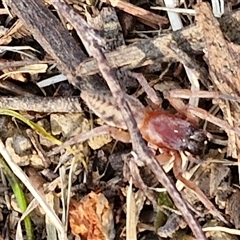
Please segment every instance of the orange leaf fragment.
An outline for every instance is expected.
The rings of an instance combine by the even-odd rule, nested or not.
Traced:
[[[115,235],[113,216],[111,207],[108,201],[102,193],[97,193],[91,192],[79,202],[75,201],[76,200],[71,200],[70,205],[69,215],[69,219],[71,230],[74,235],[80,235],[82,240],[105,240],[110,239],[108,240],[114,239]]]

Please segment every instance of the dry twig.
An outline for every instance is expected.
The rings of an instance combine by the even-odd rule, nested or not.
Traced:
[[[137,17],[139,20],[148,25],[154,28],[159,29],[160,25],[168,24],[168,19],[157,14],[155,14],[149,11],[134,5],[129,2],[124,1],[120,0],[101,0],[102,2],[106,2],[111,4],[114,7],[121,9],[121,10],[130,14]]]
[[[148,149],[142,139],[138,129],[134,118],[133,117],[128,104],[124,99],[124,93],[122,92],[115,73],[111,68],[107,60],[96,41],[96,39],[101,41],[88,27],[85,21],[71,8],[64,1],[60,0],[52,0],[53,4],[57,9],[75,28],[79,36],[85,40],[83,41],[89,44],[88,48],[91,52],[93,56],[96,60],[98,64],[99,69],[107,82],[110,89],[115,99],[117,104],[120,108],[122,114],[132,138],[133,148],[136,152],[141,160],[151,169],[158,179],[163,185],[167,190],[172,198],[175,204],[183,214],[184,218],[191,228],[197,239],[206,239],[206,238],[199,224],[195,219],[182,198],[180,193],[176,189],[168,178],[165,173],[150,153]]]
[[[78,97],[71,97],[67,98],[61,97],[39,97],[35,96],[27,97],[10,97],[0,96],[0,108],[5,108],[14,110],[27,111],[41,112],[45,113],[58,112],[82,112],[82,109],[79,100],[81,99]]]

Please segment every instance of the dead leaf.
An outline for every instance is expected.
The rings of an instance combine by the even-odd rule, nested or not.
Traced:
[[[75,201],[76,200],[71,200],[70,205],[69,215],[69,219],[71,230],[74,235],[80,235],[82,240],[99,240],[114,239],[115,235],[113,216],[111,207],[108,201],[102,193],[97,193],[92,192],[89,194],[79,202]]]

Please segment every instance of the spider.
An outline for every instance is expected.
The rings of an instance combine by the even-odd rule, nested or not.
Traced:
[[[190,153],[194,156],[199,156],[209,137],[208,133],[197,127],[196,123],[196,119],[191,113],[199,115],[215,123],[221,127],[228,130],[235,130],[239,135],[239,130],[230,126],[222,120],[218,119],[201,109],[189,106],[190,114],[182,108],[181,102],[171,100],[172,105],[179,110],[180,114],[172,114],[160,109],[153,110],[143,106],[139,100],[129,95],[125,95],[130,108],[136,121],[143,138],[151,145],[161,149],[162,154],[155,157],[161,165],[165,163],[174,157],[173,172],[176,178],[185,184],[185,186],[193,190],[211,214],[217,217],[222,221],[228,223],[225,219],[205,195],[199,187],[195,184],[182,176],[182,160],[180,154],[181,151]],[[124,132],[120,132],[116,129],[128,130],[119,108],[115,103],[114,99],[109,92],[94,92],[82,91],[81,96],[89,108],[109,126],[108,131],[114,138],[124,142],[130,142],[130,137]],[[232,96],[227,97],[216,93],[211,93],[211,96],[234,100]],[[186,90],[181,92],[184,93],[184,98],[189,98],[192,96],[190,91]],[[200,96],[210,97],[208,92],[204,96],[204,91],[199,91]],[[180,92],[173,92],[172,93],[174,96]]]

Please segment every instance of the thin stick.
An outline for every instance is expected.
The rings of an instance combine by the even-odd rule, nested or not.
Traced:
[[[150,153],[141,136],[137,127],[136,121],[133,117],[130,109],[127,103],[124,98],[125,96],[121,89],[116,76],[116,72],[112,70],[105,56],[102,52],[100,47],[96,44],[96,37],[93,37],[93,32],[82,18],[69,6],[62,0],[52,0],[53,4],[57,9],[75,28],[79,36],[84,39],[84,41],[89,43],[89,49],[96,60],[98,64],[99,69],[106,81],[120,109],[129,131],[133,142],[133,147],[141,160],[145,162],[145,163],[157,177],[158,179],[163,185],[167,190],[172,198],[175,204],[182,213],[185,220],[189,225],[197,239],[206,239],[206,238],[199,224],[193,216],[182,197],[175,187],[168,178],[166,174],[153,157]]]
[[[159,29],[160,25],[164,25],[169,23],[168,19],[145,9],[139,7],[128,2],[121,0],[101,0],[101,2],[104,2],[109,3],[114,7],[116,7],[120,9],[125,12],[137,17],[139,20],[148,25],[154,28]]]
[[[81,99],[78,97],[71,97],[67,98],[61,97],[39,97],[35,96],[27,97],[10,97],[0,96],[0,108],[5,108],[13,110],[25,111],[44,112],[50,112],[48,113],[57,112],[83,112],[79,101]]]
[[[233,96],[216,91],[192,91],[188,89],[184,89],[180,90],[171,90],[169,93],[169,97],[172,98],[180,98],[187,99],[196,97],[197,98],[210,98],[227,100],[240,103],[240,97],[238,96]]]

